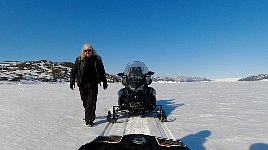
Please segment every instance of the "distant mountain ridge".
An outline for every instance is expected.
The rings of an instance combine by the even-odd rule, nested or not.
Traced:
[[[45,82],[69,82],[71,69],[74,64],[70,62],[55,62],[44,60],[41,60],[37,61],[5,61],[0,63],[0,81],[12,81],[17,82],[22,81]],[[153,76],[152,79],[155,82],[191,82],[212,81],[209,79],[197,77],[182,77],[184,76],[172,77],[165,76],[163,77]],[[116,75],[107,74],[107,78],[108,82],[120,82],[121,78]]]
[[[38,61],[5,61],[0,63],[0,81],[8,81],[19,82],[23,81],[40,82],[69,82],[70,80],[70,76],[71,68],[72,68],[74,64],[70,62],[53,62],[45,60],[40,60]],[[111,75],[107,74],[108,81],[111,82],[117,82],[119,81],[116,77],[115,75]]]
[[[40,60],[38,61],[8,61],[0,62],[0,81],[21,82],[25,81],[27,82],[31,81],[32,82],[69,82],[71,69],[74,64],[70,62],[55,62],[44,60]],[[181,76],[173,77],[165,76],[161,77],[157,76],[153,76],[152,78],[153,82],[207,82],[214,81],[209,79],[198,77],[187,77]],[[241,81],[253,81],[258,80],[267,79],[268,75],[266,74],[262,74],[257,76],[252,76],[240,79],[238,80]],[[107,78],[108,82],[120,82],[121,78],[116,75],[107,74]]]
[[[152,81],[157,82],[208,82],[213,80],[211,80],[206,78],[196,77],[190,77],[180,76],[174,77],[164,76],[158,77],[160,76],[153,76],[152,79]]]
[[[260,75],[255,75],[240,79],[237,81],[257,81],[264,80],[268,80],[268,74],[258,74]]]

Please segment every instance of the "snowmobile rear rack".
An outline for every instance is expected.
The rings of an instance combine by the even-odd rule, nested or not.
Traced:
[[[163,111],[162,105],[154,105],[153,108],[154,108],[153,110],[149,110],[146,108],[137,108],[133,109],[136,111],[129,112],[128,110],[122,110],[121,111],[120,106],[113,106],[113,112],[112,114],[110,110],[108,111],[107,120],[111,123],[115,123],[119,116],[120,116],[120,112],[125,112],[132,113],[128,115],[139,115],[144,116],[146,112],[154,113],[158,113],[157,114],[158,119],[162,122],[166,122],[167,121],[167,117],[164,110]]]

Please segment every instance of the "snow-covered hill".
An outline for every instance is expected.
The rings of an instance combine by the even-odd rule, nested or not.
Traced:
[[[70,73],[71,69],[74,64],[70,62],[53,62],[45,60],[42,60],[38,61],[9,61],[1,62],[0,65],[0,81],[22,82],[26,83],[41,82],[69,82],[70,78]],[[115,76],[107,74],[108,81],[111,82],[118,82],[118,80]]]
[[[0,80],[3,81],[24,81],[45,82],[56,82],[54,81],[60,82],[65,81],[69,81],[69,77],[71,69],[72,63],[68,62],[54,62],[43,60],[39,60],[41,61],[7,61],[0,63]]]
[[[206,78],[196,77],[191,77],[179,76],[173,77],[165,76],[159,77],[161,76],[153,76],[152,79],[155,82],[208,82],[213,80],[211,80]]]
[[[71,68],[74,64],[70,62],[53,62],[45,60],[40,60],[38,61],[8,61],[0,62],[0,81],[24,82],[28,83],[39,82],[69,82]],[[261,75],[247,77],[243,78],[239,78],[217,79],[213,79],[215,80],[199,77],[192,77],[178,76],[174,77],[166,76],[152,76],[153,83],[154,82],[166,83],[171,82],[208,82],[212,81],[216,82],[245,81],[268,80],[268,74],[259,74]],[[112,75],[108,73],[107,76],[108,82],[120,82],[121,78],[116,75]]]
[[[73,65],[73,63],[69,62],[53,62],[45,60],[41,60],[39,61],[7,61],[0,63],[0,81],[11,81],[18,82],[22,81],[39,82],[69,82],[70,72]],[[173,77],[164,76],[164,77],[153,76],[152,79],[155,82],[193,82],[212,81],[209,79],[198,77],[185,77],[181,76]],[[111,82],[120,82],[121,79],[117,76],[115,75],[107,74],[108,81]]]
[[[241,81],[257,81],[264,80],[268,80],[268,74],[258,74],[260,75],[255,75],[240,79],[238,80]]]

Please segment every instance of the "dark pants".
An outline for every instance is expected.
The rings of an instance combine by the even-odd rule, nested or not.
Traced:
[[[80,87],[79,88],[81,99],[83,101],[83,105],[85,109],[85,120],[86,122],[92,120],[92,121],[95,120],[95,114],[97,98],[98,90],[98,84],[96,83],[88,83]]]

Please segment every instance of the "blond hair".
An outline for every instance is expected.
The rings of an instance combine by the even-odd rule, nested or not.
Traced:
[[[83,58],[85,57],[85,53],[84,50],[91,49],[92,49],[92,54],[90,55],[98,55],[96,51],[91,44],[87,43],[85,43],[82,48],[80,53],[80,57]]]

